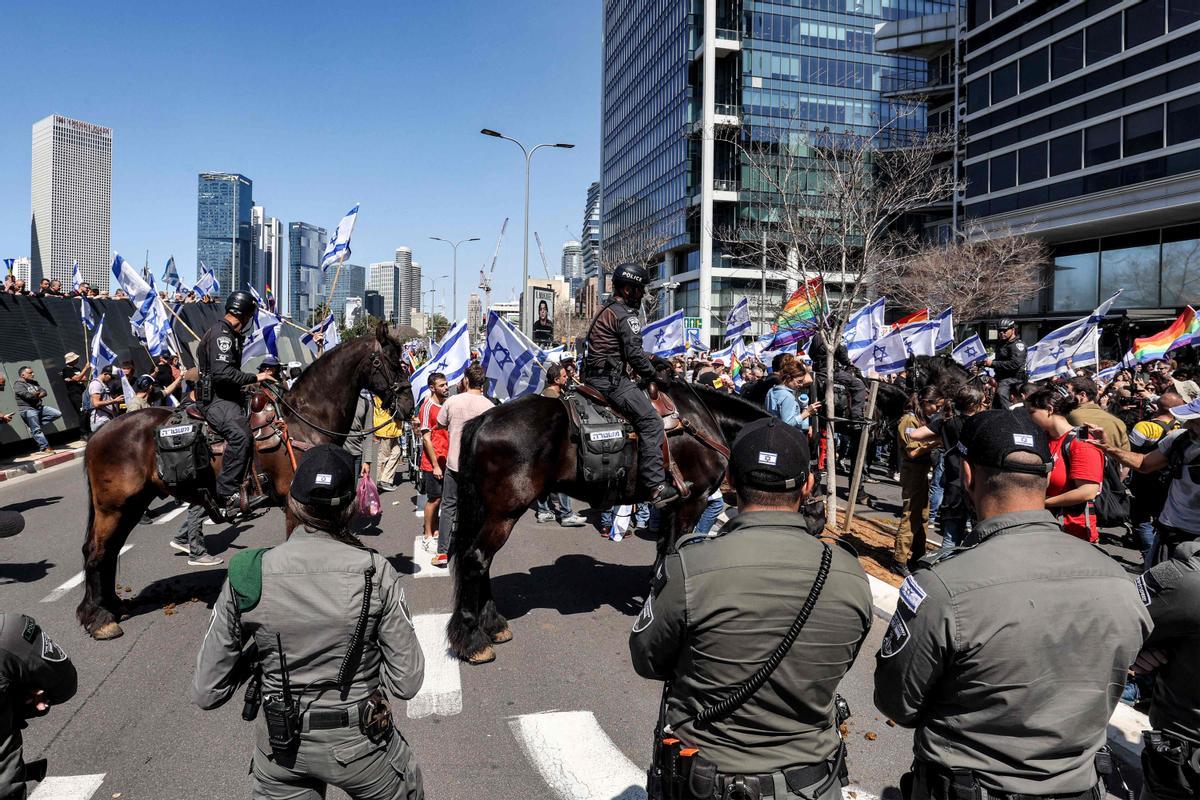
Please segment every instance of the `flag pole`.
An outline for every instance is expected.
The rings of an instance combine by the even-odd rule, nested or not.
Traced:
[[[335,277],[332,283],[330,291],[326,301],[327,313],[332,315],[332,295],[334,294],[344,263],[346,252],[344,249],[340,254],[337,270],[335,272]]]
[[[163,307],[174,317],[176,321],[183,326],[185,330],[197,340],[201,338],[169,305],[164,302]]]

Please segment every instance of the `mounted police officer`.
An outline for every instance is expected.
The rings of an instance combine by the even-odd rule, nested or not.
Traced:
[[[656,377],[653,364],[643,349],[640,323],[637,312],[642,302],[648,277],[645,268],[636,264],[622,264],[612,274],[613,292],[593,321],[587,336],[583,381],[604,395],[620,413],[626,416],[637,432],[640,485],[647,499],[658,508],[678,498],[678,491],[667,479],[663,455],[665,436],[662,420],[646,395],[626,374],[626,365],[644,382]]]
[[[994,408],[1007,408],[1013,385],[1026,381],[1026,361],[1027,349],[1024,343],[1018,338],[1016,322],[1010,318],[1002,318],[998,323],[999,340],[994,357],[984,363],[993,369],[998,383],[995,398]]]
[[[845,387],[849,394],[850,416],[855,419],[861,419],[865,414],[867,395],[867,386],[850,359],[846,345],[840,341],[834,349],[834,382]],[[818,328],[813,335],[809,351],[809,356],[818,375],[825,375],[826,359],[829,347],[828,336],[824,328]],[[837,320],[830,320],[830,326],[834,325]]]
[[[960,547],[928,558],[900,586],[897,608],[876,659],[874,702],[878,709],[902,726],[914,728],[914,765],[900,783],[907,800],[963,800],[1052,797],[1062,800],[1099,800],[1106,795],[1101,775],[1107,771],[1106,727],[1125,682],[1125,676],[1151,626],[1150,617],[1123,569],[1101,550],[1064,533],[1044,506],[1051,456],[1046,436],[1023,411],[989,410],[966,420],[958,442],[964,458],[963,487],[979,521]]]
[[[686,538],[660,564],[649,596],[629,638],[632,661],[638,675],[667,683],[649,786],[651,798],[744,798],[802,796],[812,800],[840,800],[846,774],[844,746],[838,731],[838,715],[849,716],[835,690],[853,663],[872,623],[871,593],[865,573],[854,555],[812,537],[798,509],[812,486],[808,442],[799,430],[774,417],[746,425],[733,444],[729,460],[729,480],[737,494],[741,513],[713,539],[701,534]]]
[[[424,660],[397,572],[385,558],[366,548],[348,531],[355,507],[356,476],[351,457],[340,447],[320,444],[301,460],[290,489],[287,509],[303,525],[278,547],[243,551],[230,560],[229,576],[215,604],[213,618],[198,655],[193,685],[193,702],[205,709],[217,708],[231,697],[248,671],[243,652],[257,665],[245,698],[244,719],[254,719],[261,701],[263,715],[252,763],[254,797],[269,800],[320,800],[327,785],[335,785],[357,800],[419,800],[423,795],[421,771],[407,742],[394,726],[383,688],[392,699],[411,699],[418,692],[424,677]]]
[[[236,516],[240,508],[240,490],[243,476],[251,455],[252,443],[248,419],[243,407],[243,387],[274,378],[269,369],[256,374],[241,371],[244,333],[252,323],[257,310],[257,302],[249,292],[237,290],[228,297],[223,318],[210,327],[201,338],[197,351],[197,364],[199,375],[198,401],[208,424],[225,439],[226,446],[215,488],[216,502],[227,518]]]

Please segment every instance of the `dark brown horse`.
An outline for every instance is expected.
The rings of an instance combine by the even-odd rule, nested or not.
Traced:
[[[549,492],[562,492],[596,506],[603,502],[599,487],[580,484],[576,476],[576,450],[568,432],[569,419],[562,401],[539,396],[528,396],[496,407],[469,423],[464,432],[460,458],[458,520],[451,547],[456,589],[456,605],[446,632],[451,649],[462,659],[481,664],[494,658],[492,645],[512,639],[507,620],[498,611],[491,591],[490,568],[494,557],[510,536],[514,525],[536,499]],[[728,446],[744,424],[768,415],[764,409],[739,398],[705,387],[668,379],[658,384],[674,403],[682,421],[699,435],[681,432],[668,438],[672,458],[690,489],[690,496],[665,509],[660,521],[660,556],[681,535],[690,532],[698,521],[710,493],[720,484],[726,470]],[[636,502],[632,473],[622,502]]]
[[[84,456],[90,504],[83,553],[86,592],[77,609],[77,619],[95,639],[112,639],[123,633],[117,621],[122,607],[114,586],[119,551],[153,500],[175,494],[181,501],[207,505],[198,492],[171,492],[158,477],[155,464],[155,430],[171,415],[168,409],[154,408],[123,415],[101,427],[90,439]],[[402,345],[388,335],[386,326],[380,324],[374,336],[363,336],[344,343],[317,360],[288,391],[280,408],[283,426],[255,433],[256,438],[278,436],[279,444],[257,452],[257,467],[268,476],[264,488],[275,504],[284,505],[294,472],[291,457],[279,431],[286,427],[297,460],[302,457],[304,445],[343,441],[351,425],[360,389],[370,390],[399,419],[409,419],[413,408],[411,388],[401,363]],[[286,528],[289,535],[295,522],[289,515]],[[219,468],[219,457],[213,461],[214,474]]]

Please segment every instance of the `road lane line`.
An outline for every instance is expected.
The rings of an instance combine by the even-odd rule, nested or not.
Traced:
[[[76,574],[53,590],[48,595],[41,599],[40,603],[49,603],[57,601],[83,582],[85,573],[81,571]],[[119,555],[123,555],[134,547],[134,543],[127,543],[120,550]],[[95,777],[93,776],[82,776],[85,777]]]
[[[463,705],[459,658],[451,653],[446,637],[446,627],[451,614],[425,614],[414,617],[414,627],[425,658],[425,669],[423,685],[417,695],[407,702],[407,717],[416,719],[432,715],[449,716],[461,713]]]
[[[164,524],[177,517],[188,510],[188,504],[180,504],[177,508],[166,514],[155,519],[152,524]]]
[[[102,784],[106,774],[99,774],[56,777],[48,777],[41,781],[30,796],[28,800],[89,800]]]
[[[430,563],[433,555],[422,548],[423,535],[417,535],[414,540],[413,557],[412,556],[413,568],[412,575],[417,578],[438,577],[444,577],[449,575],[450,569],[435,567]]]
[[[557,797],[561,800],[646,800],[645,784],[646,774],[624,755],[606,735],[591,712],[575,711],[523,715],[510,720],[509,724],[525,755]]]

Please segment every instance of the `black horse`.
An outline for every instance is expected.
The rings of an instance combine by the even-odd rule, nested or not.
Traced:
[[[529,396],[495,407],[468,424],[463,434],[460,459],[458,518],[451,549],[456,589],[455,608],[446,630],[450,647],[460,658],[478,664],[494,660],[493,645],[513,638],[506,619],[498,611],[491,591],[490,570],[493,559],[510,535],[515,524],[535,500],[548,492],[562,492],[595,506],[603,503],[600,487],[579,483],[576,474],[576,449],[570,437],[568,413],[562,401],[539,396]],[[728,447],[744,424],[768,416],[765,409],[720,391],[671,379],[661,368],[656,387],[673,401],[686,430],[668,438],[671,455],[691,493],[664,511],[660,523],[659,557],[679,536],[695,528],[710,492],[720,485],[727,466]],[[638,502],[634,489],[636,469],[632,471],[620,502]]]

